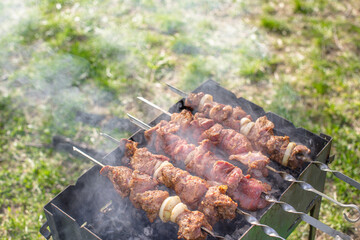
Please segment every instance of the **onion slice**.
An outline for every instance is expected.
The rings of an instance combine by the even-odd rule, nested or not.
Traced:
[[[240,133],[241,133],[246,136],[248,135],[252,128],[255,124],[254,122],[250,122],[240,128]]]
[[[160,164],[160,165],[155,171],[153,175],[153,178],[156,179],[157,179],[159,173],[163,167],[168,166],[172,166],[172,164],[170,162],[166,161],[165,161]]]
[[[170,220],[175,223],[177,217],[183,212],[187,209],[188,209],[187,206],[183,203],[178,203],[173,209],[171,213],[171,215]]]
[[[164,222],[168,222],[170,219],[171,214],[174,207],[181,202],[180,198],[177,196],[173,196],[165,199],[162,204],[160,209],[159,214],[160,219]]]
[[[248,123],[252,121],[248,118],[246,117],[242,118],[240,121],[240,125],[243,126]]]
[[[199,103],[199,107],[198,107],[200,111],[202,110],[205,104],[205,103],[209,103],[213,102],[213,98],[212,95],[206,94],[201,98],[201,99]]]
[[[282,164],[283,166],[287,166],[288,165],[288,161],[291,154],[296,145],[296,143],[292,142],[290,142],[287,147],[285,151],[284,156],[282,160]]]
[[[184,162],[185,166],[192,160],[195,154],[195,150],[194,150],[188,154]]]

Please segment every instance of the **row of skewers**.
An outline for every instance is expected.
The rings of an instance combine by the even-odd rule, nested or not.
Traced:
[[[283,165],[294,169],[301,167],[303,161],[306,161],[310,150],[305,146],[289,142],[289,137],[280,137],[273,134],[273,124],[265,118],[252,122],[250,117],[240,107],[233,108],[213,102],[212,98],[204,93],[190,95],[185,101],[185,105],[198,110],[197,114],[193,115],[188,111],[172,114],[170,122],[162,121],[153,128],[132,117],[133,121],[147,129],[145,136],[148,141],[148,147],[163,155],[152,154],[147,148],[137,148],[137,143],[124,139],[119,141],[120,148],[124,149],[124,158],[122,162],[129,165],[134,171],[122,166],[103,166],[101,173],[109,178],[117,191],[122,197],[129,196],[134,206],[143,209],[152,222],[157,215],[164,221],[172,221],[179,225],[179,238],[192,239],[204,239],[207,233],[213,235],[211,225],[222,219],[233,219],[237,213],[244,215],[250,224],[262,226],[267,235],[283,239],[272,228],[261,224],[251,215],[243,210],[252,211],[263,208],[271,202],[280,204],[285,211],[299,214],[304,221],[311,219],[315,226],[333,236],[340,236],[344,239],[350,239],[350,237],[334,230],[305,214],[297,211],[287,204],[277,200],[269,194],[271,187],[257,179],[267,176],[269,170],[283,174],[290,181],[296,181],[303,185],[308,183],[299,181],[287,173],[276,170],[268,166],[269,158]],[[248,174],[244,175],[240,169],[229,162],[218,157],[213,151],[216,146],[232,160],[236,160],[248,167]],[[176,192],[177,196],[169,197],[167,193],[155,189],[159,182]],[[345,205],[358,210],[356,206]],[[349,218],[345,215],[348,220],[355,221]]]

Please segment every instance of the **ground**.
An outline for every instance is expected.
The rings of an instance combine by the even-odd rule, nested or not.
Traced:
[[[337,157],[331,167],[340,171],[359,181],[360,137],[360,83],[359,79],[360,65],[360,3],[354,0],[342,1],[333,0],[233,1],[228,0],[216,1],[118,1],[60,0],[56,2],[43,0],[33,1],[5,0],[0,3],[0,141],[0,236],[4,239],[40,239],[39,228],[45,220],[42,207],[69,184],[73,184],[92,164],[64,153],[58,153],[49,148],[52,136],[58,134],[107,152],[115,146],[98,136],[98,131],[106,131],[116,137],[129,137],[130,133],[97,125],[86,125],[76,116],[78,111],[123,118],[129,113],[148,121],[160,114],[136,100],[136,96],[143,96],[166,108],[179,98],[166,89],[163,83],[169,83],[185,90],[193,89],[208,78],[216,80],[224,87],[292,121],[296,126],[305,128],[316,133],[322,132],[334,137],[333,150]],[[360,238],[359,225],[346,223],[341,215],[341,209],[324,200],[322,204],[320,220],[356,238]],[[342,202],[360,204],[359,192],[328,174],[325,193]],[[305,223],[293,233],[289,239],[306,239]],[[329,239],[324,235],[319,233],[317,239]]]

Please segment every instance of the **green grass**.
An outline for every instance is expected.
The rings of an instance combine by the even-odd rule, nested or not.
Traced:
[[[97,2],[87,0],[33,1],[26,3],[6,0],[0,4],[0,16],[2,20],[0,40],[0,239],[40,239],[39,228],[45,220],[42,207],[69,184],[73,183],[91,164],[47,148],[54,134],[63,135],[96,148],[110,150],[113,146],[100,139],[97,132],[103,129],[86,125],[76,120],[76,111],[80,110],[124,118],[127,111],[149,122],[158,113],[134,100],[140,94],[167,108],[179,98],[166,90],[163,83],[168,82],[185,90],[191,90],[207,79],[212,78],[237,94],[264,106],[266,111],[272,111],[315,133],[323,132],[334,137],[333,150],[337,159],[331,166],[358,180],[360,172],[358,165],[360,157],[360,80],[360,36],[359,13],[354,10],[360,7],[358,1],[300,0],[272,1],[259,0],[251,2],[201,1],[195,3],[190,1],[173,2],[169,5],[156,1],[115,2],[108,0]],[[360,203],[359,193],[329,174],[325,192],[345,203]],[[345,222],[338,208],[326,201],[322,201],[321,220],[339,230],[352,234],[356,231],[354,225]],[[306,227],[303,223],[289,239],[306,239]],[[115,131],[111,133],[117,137],[127,137],[130,133]],[[317,239],[327,239],[325,235],[319,235]]]

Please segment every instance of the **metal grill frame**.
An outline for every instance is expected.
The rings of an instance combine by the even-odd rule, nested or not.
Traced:
[[[109,181],[99,174],[100,167],[94,166],[80,177],[77,181],[75,185],[70,185],[47,204],[43,207],[47,220],[40,230],[41,234],[47,239],[52,236],[54,240],[67,239],[102,239],[83,225],[84,219],[77,219],[71,216],[78,216],[78,214],[68,210],[72,208],[71,205],[75,198],[81,202],[81,188],[86,187],[93,181],[103,181],[105,185],[109,186]],[[243,98],[238,98],[231,92],[222,87],[217,83],[209,79],[192,92],[197,92],[201,91],[213,95],[215,101],[223,103],[233,102],[240,106],[247,112],[251,114],[254,120],[265,114],[275,125],[275,131],[277,135],[287,135],[291,138],[306,145],[313,144],[317,154],[312,156],[312,160],[319,161],[328,164],[333,160],[333,156],[330,157],[332,138],[324,134],[317,135],[302,128],[297,128],[289,121],[271,112],[266,112],[259,106]],[[280,200],[288,203],[295,207],[298,211],[302,211],[309,214],[315,218],[319,217],[321,198],[313,193],[304,191],[297,183],[292,183],[281,195]],[[282,236],[287,238],[293,231],[301,221],[300,216],[284,212],[278,204],[271,204],[267,210],[261,215],[260,222],[268,225],[272,227]],[[308,164],[300,174],[298,179],[308,182],[319,191],[323,192],[326,178],[326,173],[321,171],[315,164]],[[245,240],[264,239],[270,239],[259,227],[251,226],[239,239]],[[103,158],[105,164],[114,165],[118,162],[119,154],[122,154],[121,149],[117,148]],[[130,137],[133,141],[144,142],[143,131],[139,130]],[[183,106],[183,98],[169,109],[170,112],[179,112]],[[316,229],[310,226],[309,240],[315,240]],[[162,119],[166,119],[164,113],[152,121],[150,125],[157,123]],[[217,96],[222,96],[218,100]]]

